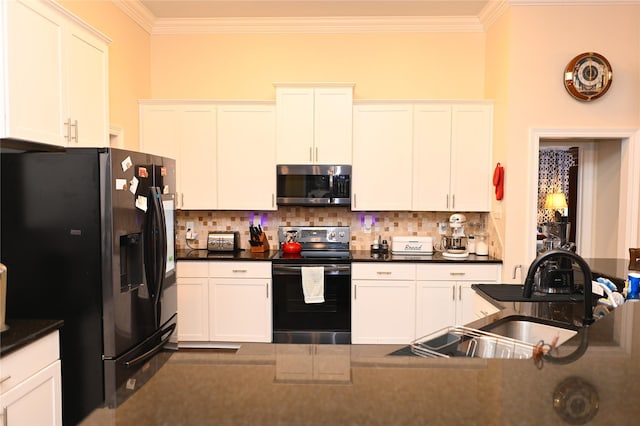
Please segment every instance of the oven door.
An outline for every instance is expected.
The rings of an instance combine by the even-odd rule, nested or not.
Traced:
[[[281,264],[273,263],[273,343],[310,343],[347,344],[351,343],[351,264]],[[305,303],[302,285],[302,276],[301,269],[306,266],[324,266],[324,293],[325,303]]]

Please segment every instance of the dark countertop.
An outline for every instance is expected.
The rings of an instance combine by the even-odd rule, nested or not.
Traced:
[[[384,254],[374,254],[369,251],[361,250],[353,250],[351,254],[353,262],[389,262],[420,263],[424,262],[435,263],[497,263],[501,264],[503,260],[488,256],[483,256],[469,255],[469,257],[461,259],[448,259],[443,257],[439,252],[431,256],[415,256]],[[205,249],[195,249],[191,250],[179,249],[176,254],[177,260],[223,260],[240,261],[269,260],[279,252],[274,250],[263,253],[253,253],[247,250],[225,253],[227,252],[209,252]]]
[[[177,260],[218,260],[241,261],[254,261],[256,260],[261,261],[270,260],[278,251],[269,251],[262,253],[254,253],[247,250],[241,250],[233,252],[209,252],[205,249],[179,249],[176,253]]]
[[[371,251],[363,250],[351,251],[352,259],[353,262],[393,262],[416,263],[496,263],[502,264],[502,260],[489,256],[484,256],[470,255],[466,258],[454,259],[443,257],[441,253],[437,252],[429,256],[407,255],[394,255],[390,253],[384,254],[372,253]]]
[[[65,323],[61,320],[33,319],[8,319],[7,322],[9,329],[0,334],[0,357],[5,356],[33,342],[51,332],[60,329]]]

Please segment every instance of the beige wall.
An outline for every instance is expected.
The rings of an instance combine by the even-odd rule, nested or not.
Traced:
[[[60,0],[62,5],[76,15],[110,38],[112,42],[109,46],[109,104],[110,124],[123,129],[124,147],[135,150],[139,149],[139,124],[137,99],[150,98],[150,35],[134,22],[110,1],[97,0],[93,1],[80,0]]]
[[[152,98],[275,99],[273,82],[355,82],[355,99],[390,98],[405,99],[428,98],[482,98],[484,94],[484,33],[428,33],[424,34],[300,34],[278,35],[180,35],[154,36],[152,40]]]
[[[638,34],[640,30],[640,10],[638,6],[513,6],[510,13],[509,47],[508,122],[497,122],[495,126],[505,126],[507,146],[505,204],[505,235],[503,279],[510,278],[513,267],[518,264],[528,265],[532,260],[529,255],[530,248],[521,236],[528,231],[527,216],[533,208],[534,195],[528,193],[530,179],[535,176],[535,171],[530,169],[530,129],[548,128],[591,129],[638,128],[640,113],[640,102],[638,96],[640,85]],[[563,85],[563,69],[572,57],[586,51],[596,51],[607,57],[613,67],[614,79],[611,89],[604,97],[589,103],[576,101],[568,95]]]

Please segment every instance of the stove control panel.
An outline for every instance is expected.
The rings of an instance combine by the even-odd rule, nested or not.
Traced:
[[[342,244],[347,246],[347,251],[350,238],[350,231],[349,227],[342,227],[338,226],[334,227],[302,226],[298,227],[279,227],[278,232],[278,238],[280,243],[286,242],[292,239],[304,245],[307,244],[317,246],[317,249],[322,249],[324,244]]]

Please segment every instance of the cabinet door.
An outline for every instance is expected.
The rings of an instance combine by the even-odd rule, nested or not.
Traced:
[[[158,105],[149,104],[140,106],[140,151],[152,154],[171,158],[178,159],[179,155],[179,118],[180,106],[176,105]],[[177,165],[178,169],[181,165]]]
[[[353,171],[352,187],[353,189],[352,210],[411,210],[412,199],[412,106],[403,104],[389,104],[387,105],[359,105],[354,108]]]
[[[414,339],[415,331],[415,281],[369,280],[352,280],[352,342],[357,344],[394,343],[409,343]]]
[[[245,279],[211,278],[210,283],[209,308],[210,312],[210,339],[217,341],[252,342],[271,342],[272,339],[271,279]]]
[[[452,143],[451,184],[452,201],[451,210],[462,211],[490,211],[492,184],[492,175],[491,171],[493,115],[491,105],[454,105],[452,113],[452,130],[451,137]]]
[[[451,106],[446,104],[424,105],[419,104],[414,106],[413,137],[413,210],[424,211],[437,211],[448,210],[451,202],[450,187],[449,183],[451,166]]]
[[[218,208],[233,210],[275,210],[276,169],[275,154],[275,112],[273,106],[249,105],[239,105],[235,106],[219,106],[218,111],[218,160],[217,164],[218,182]]]
[[[6,56],[6,107],[6,127],[2,133],[3,136],[63,146],[66,145],[66,125],[67,115],[64,95],[66,82],[64,75],[65,66],[63,53],[64,27],[60,18],[52,9],[40,3],[16,0],[2,3],[7,7],[6,28]]]
[[[353,116],[352,87],[327,87],[314,89],[314,147],[313,158],[315,163],[322,164],[352,164],[352,138]]]
[[[180,277],[177,279],[178,295],[178,342],[201,341],[209,341],[209,281],[207,277],[191,278]]]
[[[187,210],[203,210],[216,209],[218,205],[217,200],[217,178],[216,167],[217,161],[216,142],[217,114],[215,105],[197,104],[193,105],[183,105],[180,110],[178,136],[180,162],[176,165],[179,169],[180,195],[180,208]]]
[[[68,37],[68,54],[66,63],[68,71],[68,116],[72,122],[69,146],[93,147],[102,147],[109,146],[108,75],[108,47],[106,43],[78,26],[71,25]]]
[[[313,160],[314,116],[314,88],[277,87],[276,91],[277,125],[277,164],[311,164]]]
[[[59,360],[46,367],[0,396],[0,404],[2,420],[2,424],[7,426],[18,425],[28,425],[55,426],[62,425],[61,364]]]
[[[417,287],[416,314],[417,318],[416,325],[416,339],[446,327],[452,326],[456,324],[456,300],[457,296],[456,287],[453,282],[445,281],[417,281]]]

